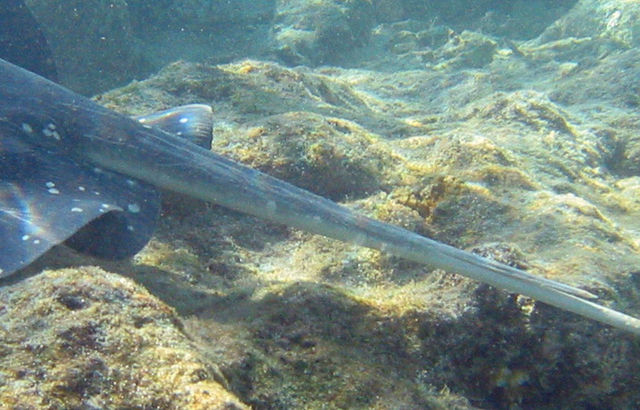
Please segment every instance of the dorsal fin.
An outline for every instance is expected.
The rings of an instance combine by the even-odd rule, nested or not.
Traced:
[[[213,118],[213,114],[210,106],[202,104],[192,104],[172,108],[147,115],[135,117],[134,118],[141,123],[149,126],[159,128],[165,131],[179,136],[189,141],[206,149],[211,149]]]

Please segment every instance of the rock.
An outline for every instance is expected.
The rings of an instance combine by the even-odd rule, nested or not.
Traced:
[[[373,193],[388,183],[380,172],[394,162],[393,156],[382,146],[377,145],[378,138],[355,124],[348,121],[302,112],[271,116],[255,122],[246,124],[234,132],[235,136],[220,134],[214,144],[214,150],[269,174],[286,180],[320,195],[336,200],[341,200],[346,197],[357,198]]]
[[[207,363],[184,332],[183,325],[174,310],[128,279],[96,268],[87,267],[46,272],[0,289],[0,319],[3,325],[0,335],[1,354],[0,359],[0,402],[13,408],[70,407],[78,408],[133,407],[223,409],[246,408],[236,397],[224,388],[224,378],[219,378],[213,363]]]
[[[374,22],[374,11],[370,2],[364,1],[345,1],[326,0],[318,2],[310,2],[303,0],[283,2],[274,21],[273,32],[273,38],[276,44],[276,52],[279,58],[289,65],[312,65],[333,64],[347,61],[349,55],[355,48],[366,44],[369,38],[369,34]]]
[[[536,40],[537,44],[547,43],[566,38],[585,38],[602,43],[611,42],[622,48],[636,47],[640,42],[638,34],[640,27],[640,6],[635,2],[616,0],[599,1],[595,0],[580,0],[573,6],[571,10],[548,27]]]

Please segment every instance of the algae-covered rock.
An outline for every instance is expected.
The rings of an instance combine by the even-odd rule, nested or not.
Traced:
[[[245,60],[237,63],[217,65],[195,64],[182,61],[171,64],[147,80],[133,82],[126,86],[97,96],[97,101],[112,109],[132,115],[139,115],[173,106],[196,101],[213,105],[214,112],[214,134],[234,133],[240,124],[261,120],[269,116],[295,112],[308,112],[353,121],[366,127],[389,133],[419,132],[417,126],[408,126],[405,121],[389,111],[386,102],[366,90],[361,90],[353,85],[348,77],[340,78],[322,70],[314,72],[306,68],[287,68],[275,63]]]
[[[233,135],[222,133],[218,134],[213,144],[213,150],[323,196],[336,200],[342,199],[346,196],[358,197],[375,192],[388,183],[381,175],[380,171],[391,167],[395,160],[388,149],[376,143],[380,137],[369,134],[365,129],[349,121],[317,115],[306,112],[293,112],[291,113],[267,117],[234,130]]]
[[[423,364],[415,362],[415,340],[403,330],[405,319],[393,319],[361,299],[349,295],[333,287],[305,282],[285,284],[258,289],[250,298],[226,305],[222,314],[214,314],[215,321],[206,312],[186,322],[187,330],[198,340],[208,340],[217,333],[231,334],[243,341],[236,345],[227,340],[210,353],[224,364],[224,372],[228,379],[230,388],[257,409],[276,405],[285,408],[320,408],[328,406],[334,408],[404,408],[409,407],[432,408],[470,408],[468,400],[446,390],[439,391],[415,381]]]
[[[289,65],[313,65],[328,64],[347,61],[349,53],[354,49],[367,43],[371,28],[374,22],[374,12],[371,2],[359,0],[338,1],[328,0],[311,2],[303,0],[280,2],[277,16],[274,20],[273,31],[273,37],[276,44],[276,52],[279,58]]]
[[[478,68],[487,65],[492,61],[497,45],[494,41],[483,36],[469,31],[464,31],[458,36],[452,36],[449,40],[432,58],[436,61],[447,60],[434,66],[435,69],[449,68]]]
[[[489,37],[479,33],[466,30],[458,34],[446,26],[436,26],[412,21],[408,28],[413,26],[415,31],[405,30],[396,31],[398,27],[407,26],[406,22],[383,27],[376,31],[375,37],[378,42],[387,37],[385,48],[403,60],[407,60],[405,64],[411,64],[411,59],[415,65],[438,70],[468,68],[479,68],[491,63],[497,48],[497,43]]]
[[[640,74],[640,70],[636,63],[640,57],[639,49],[630,49],[610,56],[602,60],[598,65],[590,67],[589,66],[574,70],[565,79],[559,87],[551,92],[551,97],[555,100],[566,105],[573,104],[579,104],[584,105],[586,109],[594,109],[600,104],[606,103],[614,107],[629,108],[633,109],[640,106],[640,91],[637,85],[637,79]]]
[[[640,40],[639,33],[640,25],[639,21],[640,13],[640,6],[637,2],[621,0],[580,0],[573,6],[571,10],[547,28],[535,42],[540,43],[545,43],[565,38],[587,38],[591,40],[601,40],[610,42],[619,47],[626,48],[639,45]]]
[[[625,124],[552,98],[550,82],[533,83],[527,68],[534,60],[499,52],[481,69],[403,71],[391,74],[329,68],[314,70],[253,61],[214,66],[176,63],[152,78],[101,96],[101,103],[136,114],[174,104],[196,101],[212,103],[216,116],[213,150],[343,202],[363,213],[563,282],[584,286],[601,297],[601,301],[633,313],[639,302],[634,276],[639,246],[633,232],[621,227],[640,206],[633,198],[637,186],[632,179],[617,180],[607,167],[619,152],[614,133]],[[269,225],[198,203],[173,198],[165,200],[166,212],[155,240],[137,259],[149,269],[174,277],[175,294],[146,274],[135,277],[188,318],[187,332],[196,337],[208,360],[220,365],[232,391],[246,403],[254,406],[313,407],[325,400],[338,407],[424,407],[454,403],[487,407],[561,405],[609,400],[624,406],[634,400],[617,397],[611,386],[620,383],[633,390],[636,364],[623,358],[637,349],[631,340],[600,326],[531,301],[371,250]],[[565,74],[553,90],[567,86],[578,71]],[[562,381],[573,387],[572,395],[555,388]],[[575,354],[584,350],[585,363]],[[446,385],[454,395],[439,391]],[[384,387],[391,377],[394,387]]]
[[[406,19],[410,18],[431,21],[437,20],[457,30],[471,29],[492,35],[505,36],[514,39],[523,39],[532,38],[536,36],[557,18],[561,16],[575,4],[576,0],[559,2],[551,0],[514,1],[498,2],[490,0],[478,0],[474,1],[462,0],[401,0],[395,2],[396,6],[402,10],[402,16]],[[373,1],[377,3],[386,3],[383,1]]]
[[[89,268],[49,271],[15,284],[0,288],[0,319],[2,326],[0,333],[0,402],[8,408],[190,408],[245,408],[243,404],[224,388],[224,378],[218,378],[214,363],[206,362],[185,333],[181,322],[174,310],[128,279],[98,269]]]

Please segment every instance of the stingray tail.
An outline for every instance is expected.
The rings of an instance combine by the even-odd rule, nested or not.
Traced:
[[[126,151],[130,158],[124,158],[121,149],[109,156],[105,150],[94,156],[96,162],[164,188],[208,201],[271,221],[295,227],[310,232],[380,250],[417,262],[463,275],[515,293],[519,293],[568,311],[635,333],[640,335],[640,320],[592,302],[595,296],[587,291],[537,276],[418,235],[405,229],[356,214],[347,208],[329,200],[190,144],[170,135],[155,135],[149,129],[149,138],[139,142],[138,152]],[[164,158],[163,164],[158,162],[157,158]]]

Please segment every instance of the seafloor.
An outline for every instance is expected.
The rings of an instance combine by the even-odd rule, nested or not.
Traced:
[[[264,43],[233,42],[253,58],[220,64],[216,58],[168,64],[155,75],[95,97],[107,107],[132,115],[194,102],[211,104],[215,113],[213,150],[382,220],[596,293],[603,304],[640,316],[640,50],[640,2],[583,0],[575,2],[515,1],[497,8],[483,1],[364,1],[261,2],[245,20],[230,12],[235,31],[252,24],[247,39],[265,31]],[[409,263],[381,253],[278,226],[174,194],[166,194],[156,237],[130,262],[109,262],[88,258],[61,247],[46,255],[18,279],[0,288],[0,403],[10,408],[380,408],[631,408],[640,403],[640,338],[459,276]],[[117,33],[139,39],[120,59],[126,67],[143,58],[147,68],[178,55],[177,50],[161,54],[162,44],[144,54],[146,42],[161,41],[161,29],[139,34],[139,27]],[[97,90],[127,79],[126,70],[72,77],[74,65],[67,65],[67,84],[79,90]],[[179,24],[165,14],[151,15],[142,2],[94,1],[94,12],[111,3],[115,12]],[[30,2],[54,38],[59,8],[72,2]],[[53,40],[55,53],[73,61],[73,48]],[[107,52],[94,53],[91,68],[102,67],[100,56],[116,65]],[[215,22],[198,13],[194,30]],[[333,38],[332,23],[346,40]],[[43,13],[45,3],[57,14]],[[179,1],[194,8],[198,1]]]

